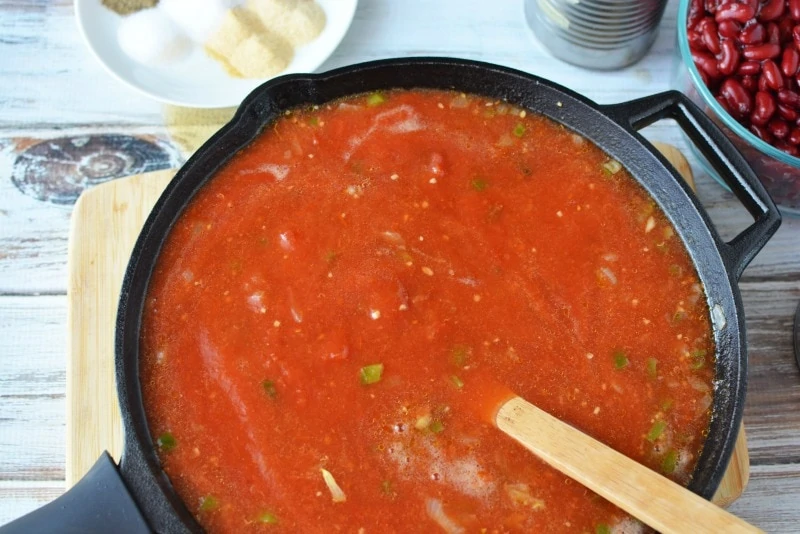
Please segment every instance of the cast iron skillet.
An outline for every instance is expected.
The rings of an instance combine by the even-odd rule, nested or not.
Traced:
[[[479,62],[441,58],[391,59],[355,65],[317,75],[290,75],[266,82],[245,99],[232,121],[198,150],[166,188],[145,224],[128,265],[119,303],[116,337],[116,379],[124,427],[125,443],[119,469],[105,453],[82,481],[63,496],[43,508],[4,527],[1,532],[91,531],[148,532],[148,526],[160,532],[193,532],[201,530],[161,469],[145,417],[138,371],[141,321],[148,283],[166,235],[196,192],[240,149],[249,144],[264,127],[285,110],[299,106],[323,103],[350,94],[394,88],[428,88],[451,89],[502,99],[547,116],[591,140],[626,167],[661,206],[687,248],[698,271],[711,311],[716,347],[716,387],[709,434],[689,488],[709,499],[721,480],[733,450],[742,415],[746,384],[745,322],[737,282],[743,270],[781,224],[779,212],[743,158],[710,119],[680,93],[672,91],[621,104],[601,106],[552,82],[518,71]],[[636,130],[665,118],[675,119],[723,178],[755,220],[753,224],[728,243],[722,240],[689,188],[670,165]]]

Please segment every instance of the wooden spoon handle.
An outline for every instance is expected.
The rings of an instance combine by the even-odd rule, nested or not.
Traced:
[[[543,411],[520,397],[513,397],[500,406],[495,419],[496,426],[552,466],[658,531],[664,533],[684,533],[690,531],[694,533],[753,533],[762,531],[675,483]]]

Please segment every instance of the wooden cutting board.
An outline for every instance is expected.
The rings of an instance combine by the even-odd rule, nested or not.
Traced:
[[[71,220],[68,262],[68,312],[67,413],[66,480],[68,488],[82,477],[104,450],[108,450],[115,459],[119,459],[122,449],[122,431],[114,375],[114,334],[117,300],[129,256],[144,221],[175,170],[165,170],[115,180],[95,187],[83,193],[76,203]],[[713,501],[726,507],[741,495],[749,479],[749,460],[745,432],[742,426],[731,462]],[[694,187],[691,170],[684,156],[674,146],[657,144],[657,148],[669,159],[690,185]]]

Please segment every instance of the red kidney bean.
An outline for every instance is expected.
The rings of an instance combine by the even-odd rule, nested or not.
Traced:
[[[717,26],[714,20],[710,18],[704,18],[698,26],[703,43],[708,50],[714,54],[720,54],[720,39],[717,30]]]
[[[789,6],[789,11],[791,18],[796,21],[800,21],[800,0],[789,0],[788,4]]]
[[[749,6],[756,12],[758,12],[758,11],[760,0],[733,0],[729,1],[722,2],[724,3],[734,3],[734,1],[738,1],[738,3],[740,3],[745,4]]]
[[[710,54],[706,52],[694,51],[694,49],[691,53],[694,62],[699,69],[704,71],[713,81],[721,76],[718,68],[716,59]]]
[[[770,144],[774,143],[774,139],[773,137],[766,127],[761,126],[754,124],[749,125],[749,130],[762,140]]]
[[[783,53],[781,65],[781,69],[784,75],[788,77],[794,76],[797,72],[800,65],[800,52],[793,48],[787,47]]]
[[[723,39],[720,44],[721,51],[719,56],[718,69],[721,74],[725,76],[729,76],[735,72],[738,67],[740,59],[740,53],[733,40]]]
[[[790,127],[788,123],[784,120],[777,117],[773,117],[767,125],[768,129],[773,136],[778,139],[783,139],[788,136],[790,131]]]
[[[752,124],[762,126],[768,122],[776,112],[776,105],[772,96],[768,92],[760,91],[756,93],[754,100],[754,109],[750,119]]]
[[[779,44],[769,43],[757,45],[747,45],[743,47],[743,54],[747,59],[762,60],[774,58],[779,56],[781,52],[781,48]]]
[[[768,86],[766,78],[763,75],[759,77],[757,87],[759,91],[769,92],[770,90],[769,86]]]
[[[767,86],[777,91],[785,87],[784,79],[779,68],[775,62],[770,59],[763,61],[762,66],[763,76],[766,80]]]
[[[729,38],[736,38],[739,34],[741,30],[741,26],[738,22],[731,20],[727,20],[718,24],[718,32],[722,37]]]
[[[792,19],[796,21],[800,21],[800,0],[789,0],[788,4],[789,8],[789,12]]]
[[[742,76],[753,76],[759,74],[761,71],[761,64],[756,61],[745,61],[740,64],[736,72],[737,75]]]
[[[780,44],[780,30],[778,25],[773,22],[769,22],[766,27],[767,35],[767,42],[775,44]]]
[[[785,152],[790,155],[797,157],[800,152],[797,148],[789,144],[779,140],[774,143],[775,147]]]
[[[739,117],[745,117],[749,116],[752,109],[752,98],[745,88],[735,78],[727,78],[722,84],[720,88],[720,93],[727,102],[733,114]]]
[[[698,69],[697,71],[701,78],[703,83],[706,87],[711,87],[711,80],[705,72],[705,71],[699,68]]]
[[[697,50],[702,51],[706,49],[705,45],[702,38],[702,34],[698,31],[694,30],[689,30],[687,33],[687,38],[689,45],[692,50]]]
[[[759,19],[763,21],[770,21],[778,19],[783,14],[785,6],[784,0],[767,0],[762,6],[758,16]]]
[[[800,0],[689,0],[687,31],[690,50],[703,82],[712,92],[723,109],[761,139],[789,153],[800,153]]]
[[[764,42],[766,38],[766,29],[761,23],[756,23],[745,26],[740,33],[738,37],[738,41],[744,44],[760,44]]]
[[[785,106],[790,107],[796,110],[800,109],[800,94],[790,91],[786,89],[783,89],[777,92],[778,101]]]
[[[789,135],[786,140],[793,145],[800,145],[800,127],[793,127]]]
[[[718,94],[715,98],[720,105],[728,114],[732,114],[730,108],[727,103],[727,102],[723,96],[719,95]]]
[[[755,15],[755,9],[749,5],[736,3],[732,3],[720,7],[716,10],[715,19],[718,23],[728,20],[734,20],[742,24],[753,18]]]
[[[712,15],[715,14],[719,3],[719,0],[705,0],[704,5],[704,10]]]
[[[789,18],[785,18],[778,23],[779,31],[780,43],[784,43],[792,39],[791,34],[793,27],[795,23]]]
[[[754,76],[742,76],[739,80],[743,87],[751,94],[756,92],[758,88],[758,79]]]
[[[690,3],[689,11],[687,19],[687,28],[693,29],[697,23],[705,17],[704,4],[702,0],[692,0]]]
[[[784,119],[790,122],[798,120],[800,118],[800,114],[798,112],[791,108],[779,103],[777,106],[777,113]]]

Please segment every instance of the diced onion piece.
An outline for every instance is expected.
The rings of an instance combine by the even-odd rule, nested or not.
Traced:
[[[617,278],[613,271],[607,266],[604,266],[599,269],[600,274],[606,279],[613,285],[617,285]]]
[[[381,234],[385,241],[386,241],[390,244],[395,245],[399,247],[405,247],[405,242],[403,238],[399,233],[392,231],[385,231]]]
[[[323,468],[320,469],[325,483],[331,493],[333,502],[335,503],[342,502],[346,502],[346,495],[337,483],[333,476],[330,472]]]
[[[514,504],[519,506],[530,507],[534,510],[541,510],[545,508],[545,504],[543,500],[535,497],[531,494],[530,488],[527,484],[521,483],[515,483],[513,484],[506,484],[505,487],[506,493]]]
[[[503,133],[499,138],[497,144],[500,147],[508,147],[514,145],[514,140],[511,135],[507,133]]]
[[[415,423],[415,428],[418,430],[424,430],[432,423],[432,418],[430,414],[426,414],[418,418]]]
[[[689,375],[686,379],[690,386],[695,390],[702,393],[707,393],[711,391],[710,387],[705,381],[698,377],[693,375]]]
[[[429,517],[435,522],[448,534],[463,534],[467,530],[461,526],[445,514],[441,500],[435,499],[426,499],[426,511]]]
[[[468,106],[469,102],[466,96],[462,94],[454,98],[450,103],[450,107],[455,108],[464,108]]]
[[[617,173],[622,169],[622,165],[618,161],[614,160],[609,160],[602,165],[603,170],[609,175],[613,175]]]

